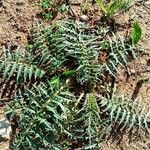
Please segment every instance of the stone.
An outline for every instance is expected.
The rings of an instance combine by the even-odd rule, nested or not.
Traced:
[[[90,18],[86,15],[81,15],[80,18],[81,21],[87,22],[89,19]]]
[[[0,137],[4,138],[5,139],[10,139],[10,135],[11,131],[12,131],[10,122],[6,119],[8,118],[3,117],[5,118],[0,119]]]

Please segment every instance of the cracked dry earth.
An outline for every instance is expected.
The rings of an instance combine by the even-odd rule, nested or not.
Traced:
[[[145,49],[147,49],[147,53],[140,56],[135,60],[129,62],[129,70],[131,71],[131,75],[127,78],[126,73],[122,68],[118,75],[117,82],[116,86],[118,95],[123,94],[127,96],[131,96],[133,98],[139,98],[142,104],[150,107],[150,82],[145,82],[139,85],[138,85],[140,80],[150,77],[150,71],[145,71],[150,69],[150,0],[135,0],[135,6],[131,7],[129,11],[121,14],[121,15],[115,17],[116,22],[124,26],[118,28],[118,33],[123,34],[127,31],[133,20],[138,20],[142,28],[142,38],[139,44]],[[13,50],[19,45],[23,47],[27,44],[28,38],[32,29],[33,23],[36,18],[37,18],[37,14],[41,11],[39,5],[40,0],[0,0],[0,53],[3,46],[11,46]],[[140,141],[128,143],[128,139],[126,135],[123,138],[123,139],[119,145],[115,144],[110,141],[106,144],[102,143],[101,145],[103,150],[150,150],[150,138],[142,138],[141,143]],[[88,13],[89,17],[97,18],[96,15],[102,16],[101,15],[97,6],[91,7],[90,5],[90,10]],[[9,146],[9,141],[0,141],[0,150],[7,150]],[[77,16],[81,16],[82,12],[79,5],[72,6],[74,12]],[[83,7],[87,3],[83,3],[83,0],[70,0],[74,3],[80,4],[80,2]],[[3,118],[4,112],[4,108],[0,107],[0,119]],[[96,16],[90,16],[94,12]]]

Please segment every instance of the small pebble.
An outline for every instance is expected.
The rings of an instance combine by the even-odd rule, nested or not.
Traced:
[[[87,22],[89,19],[90,18],[86,15],[81,15],[80,18],[81,21]]]
[[[10,139],[10,134],[12,130],[11,127],[10,122],[6,119],[8,118],[4,118],[0,119],[0,137],[4,138],[5,139]]]

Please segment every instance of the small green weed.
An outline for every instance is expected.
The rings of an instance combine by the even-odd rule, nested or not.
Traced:
[[[52,0],[44,0],[41,2],[41,6],[44,12],[42,14],[43,18],[47,20],[52,20],[54,17],[56,13],[57,15],[57,12],[59,12],[63,14],[64,13],[67,11],[68,11],[69,7],[67,6],[65,2],[61,1],[59,2]]]
[[[111,17],[115,15],[115,14],[121,12],[119,11],[123,11],[130,7],[132,3],[132,0],[110,0],[110,2],[108,3],[105,2],[105,0],[97,0],[97,2],[101,9],[105,17]]]
[[[141,38],[142,32],[142,30],[138,22],[134,22],[132,26],[132,30],[131,35],[132,42],[134,45],[138,43]]]
[[[49,9],[52,5],[52,1],[50,0],[43,0],[41,4],[41,7],[44,9]]]
[[[58,9],[58,11],[62,14],[68,11],[69,7],[64,3],[65,4],[60,5]]]

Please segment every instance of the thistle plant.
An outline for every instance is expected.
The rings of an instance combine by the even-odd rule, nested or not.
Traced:
[[[108,71],[111,75],[115,77],[117,72],[118,72],[118,65],[119,65],[123,68],[128,68],[128,60],[130,55],[134,60],[137,56],[138,54],[138,50],[137,52],[135,47],[134,49],[134,46],[128,44],[128,42],[123,37],[119,37],[118,35],[118,37],[113,34],[113,35],[112,39],[110,36],[108,39],[107,44],[105,48],[106,49],[108,49],[108,59],[106,63],[105,62],[105,66],[104,69]]]
[[[9,80],[9,82],[13,81],[18,86],[16,94],[13,95],[13,100],[9,103],[9,107],[6,113],[9,119],[11,120],[15,118],[18,124],[18,131],[16,138],[10,148],[14,150],[21,149],[44,149],[42,150],[49,149],[56,150],[81,148],[82,149],[99,149],[99,143],[105,141],[111,134],[115,127],[115,132],[124,131],[131,131],[131,128],[135,130],[138,136],[141,131],[149,132],[150,123],[149,120],[149,113],[145,114],[141,113],[144,109],[141,110],[137,105],[128,98],[123,98],[114,94],[110,98],[106,92],[100,95],[96,92],[95,87],[99,86],[97,81],[102,80],[102,76],[107,75],[115,77],[118,70],[119,65],[127,69],[129,56],[134,58],[138,52],[129,39],[122,38],[113,34],[110,34],[106,28],[100,27],[90,27],[84,23],[73,21],[66,21],[62,23],[45,28],[38,24],[33,33],[32,39],[30,43],[33,46],[20,52],[19,48],[15,53],[9,50],[5,50],[0,62],[0,74],[4,81]],[[73,81],[80,88],[84,94],[80,98],[80,93],[76,93]],[[104,61],[101,61],[100,53],[106,53],[106,57]],[[25,88],[20,88],[22,84]]]
[[[52,47],[58,51],[62,51],[60,52],[63,53],[67,60],[68,58],[74,60],[74,65],[75,63],[77,74],[77,80],[82,84],[86,82],[91,82],[89,83],[95,82],[98,80],[98,76],[101,72],[101,65],[99,65],[98,60],[98,56],[99,52],[101,49],[100,43],[102,42],[102,37],[106,36],[107,30],[104,29],[100,30],[99,35],[95,35],[91,33],[90,32],[89,27],[82,23],[75,23],[71,22],[65,22],[60,25],[56,31],[52,38]]]
[[[65,85],[64,86],[60,86],[58,80],[50,80],[52,81],[47,81],[47,83],[42,83],[39,85],[34,85],[33,88],[24,92],[21,98],[17,99],[16,99],[11,103],[11,107],[7,113],[6,113],[8,117],[13,117],[13,115],[19,115],[19,127],[20,131],[16,138],[14,144],[15,145],[10,148],[16,150],[21,148],[24,149],[61,149],[61,144],[56,142],[60,140],[61,134],[65,133],[66,128],[64,130],[63,124],[67,119],[67,115],[69,112],[69,105],[74,102],[74,97],[71,93],[67,92]]]
[[[106,28],[101,27],[97,28],[93,28],[93,29],[82,23],[75,23],[71,21],[72,22],[65,22],[60,25],[55,31],[55,32],[56,33],[51,35],[51,39],[52,43],[51,44],[53,49],[56,49],[56,51],[61,51],[61,53],[64,53],[64,57],[68,58],[73,60],[76,67],[77,74],[76,76],[78,81],[82,84],[86,83],[87,84],[91,86],[95,85],[99,79],[100,75],[102,76],[106,70],[109,74],[116,76],[118,64],[125,68],[127,65],[128,57],[129,55],[134,57],[135,59],[136,55],[136,51],[135,53],[134,48],[126,40],[121,37],[117,37],[113,34],[110,38],[108,35],[108,29]],[[100,52],[104,52],[105,50],[108,54],[108,60],[106,60],[106,62],[101,64],[99,60],[99,56]],[[104,43],[106,43],[106,44],[104,48]]]
[[[136,101],[134,102],[130,99],[125,98],[114,95],[111,100],[102,97],[99,104],[101,109],[101,113],[104,114],[107,112],[109,122],[113,130],[113,127],[115,127],[117,131],[117,128],[122,131],[124,130],[128,130],[129,133],[131,129],[132,131],[134,128],[139,135],[140,131],[140,130],[144,130],[145,132],[149,133],[150,122],[149,110],[147,113],[143,114],[143,111],[145,111],[145,107],[142,107],[140,103]],[[104,119],[105,120],[107,117]]]
[[[100,114],[101,110],[100,110],[95,96],[94,93],[87,93],[85,99],[85,101],[82,108],[76,111],[75,116],[76,120],[74,124],[78,124],[78,126],[76,126],[80,129],[81,128],[76,134],[78,134],[78,136],[75,136],[77,140],[78,139],[84,141],[85,141],[86,145],[82,147],[85,149],[96,149],[98,148],[98,144],[101,142],[103,135],[104,128],[104,123],[102,122]],[[79,134],[79,132],[80,133],[80,137]],[[82,129],[81,126],[83,127]]]
[[[45,71],[39,68],[38,66],[34,65],[33,60],[33,56],[28,53],[24,50],[22,54],[20,53],[20,49],[18,48],[15,53],[10,52],[9,49],[5,49],[4,52],[4,54],[1,60],[0,66],[0,70],[4,80],[12,78],[14,76],[16,78],[16,82],[18,83],[21,82],[25,82],[31,80],[33,76],[36,80],[38,78],[42,78],[44,76],[45,72]]]

